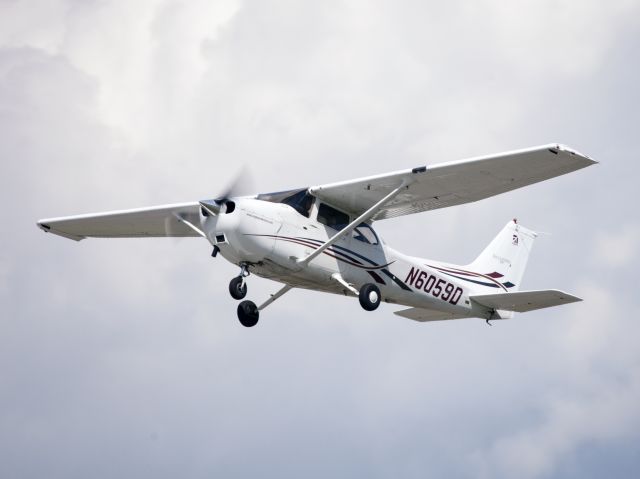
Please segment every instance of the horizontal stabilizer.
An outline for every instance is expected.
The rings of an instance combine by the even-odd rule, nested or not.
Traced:
[[[582,301],[582,299],[558,290],[535,290],[533,291],[524,291],[509,293],[478,295],[470,296],[470,299],[483,306],[497,310],[502,310],[520,312],[524,312],[576,302]]]
[[[394,312],[396,315],[421,322],[436,321],[467,318],[468,316],[455,314],[448,312],[430,309],[420,308],[411,308]]]

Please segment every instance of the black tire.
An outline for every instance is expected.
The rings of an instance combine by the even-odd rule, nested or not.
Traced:
[[[237,300],[241,300],[246,296],[247,292],[247,288],[246,281],[243,286],[243,277],[235,277],[230,281],[229,286],[229,291],[232,297]]]
[[[368,283],[363,285],[359,292],[359,300],[362,307],[364,309],[367,311],[372,311],[378,308],[380,304],[381,300],[381,296],[379,288],[375,284]]]
[[[238,318],[241,324],[246,327],[251,327],[255,326],[258,322],[259,318],[259,311],[256,305],[251,301],[246,300],[241,302],[238,306],[237,310]]]

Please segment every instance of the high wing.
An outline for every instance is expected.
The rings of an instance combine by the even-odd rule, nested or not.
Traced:
[[[193,202],[127,210],[114,211],[102,213],[44,219],[37,222],[38,226],[45,231],[78,241],[88,237],[107,238],[158,237],[178,237],[201,236],[188,223],[195,224],[199,220],[200,206],[199,202]]]
[[[404,182],[408,187],[377,211],[370,219],[378,220],[472,202],[565,174],[598,163],[590,158],[562,145],[551,144],[538,147],[417,168],[342,182],[311,187],[309,191],[318,198],[338,208],[357,216],[371,207]]]

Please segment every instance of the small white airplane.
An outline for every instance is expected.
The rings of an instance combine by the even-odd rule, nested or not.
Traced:
[[[490,320],[512,318],[514,312],[523,312],[580,301],[577,297],[558,290],[518,291],[536,233],[518,224],[516,220],[510,221],[472,264],[462,266],[404,255],[384,243],[372,228],[374,221],[472,202],[581,169],[597,162],[563,145],[552,144],[528,149],[404,170],[386,174],[281,192],[244,196],[224,195],[216,199],[146,208],[39,220],[37,224],[44,231],[78,241],[88,237],[110,238],[203,236],[213,245],[212,257],[219,254],[240,268],[240,274],[230,281],[229,290],[232,297],[241,301],[247,294],[247,278],[251,273],[283,283],[282,287],[259,306],[247,300],[240,303],[236,311],[241,324],[247,327],[256,326],[261,311],[293,288],[302,288],[357,297],[364,310],[374,311],[382,301],[410,307],[394,314],[421,322],[474,317]]]

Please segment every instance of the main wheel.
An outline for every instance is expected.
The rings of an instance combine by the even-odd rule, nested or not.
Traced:
[[[377,309],[381,301],[381,297],[379,289],[375,284],[368,283],[363,285],[359,292],[359,301],[363,309],[370,311]]]
[[[251,327],[255,326],[258,322],[259,318],[259,311],[256,305],[251,301],[246,300],[241,302],[238,306],[237,310],[238,318],[241,324],[246,327]]]
[[[243,285],[243,278],[239,276],[232,279],[229,284],[229,291],[232,297],[237,300],[243,299],[247,293],[247,288],[246,281]]]

